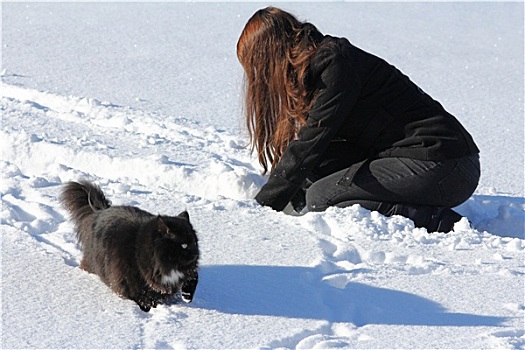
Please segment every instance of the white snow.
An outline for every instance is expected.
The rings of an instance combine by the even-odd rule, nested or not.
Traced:
[[[248,17],[265,3],[2,3],[1,180],[1,233],[2,309],[1,348],[489,348],[516,349],[525,347],[524,256],[525,245],[523,3],[420,3],[284,3],[282,7],[317,25],[323,32],[348,38],[355,44],[389,60],[460,119],[480,146],[483,176],[475,194],[456,210],[466,217],[449,233],[430,233],[414,227],[412,221],[398,216],[389,218],[356,206],[293,217],[258,205],[252,198],[266,181],[254,156],[249,153],[241,109],[242,70],[235,57],[235,43]],[[202,258],[199,284],[193,303],[162,305],[144,314],[133,301],[120,299],[96,277],[78,268],[81,255],[72,226],[57,200],[62,183],[82,178],[96,181],[114,204],[135,205],[156,214],[175,215],[187,209],[199,236]]]

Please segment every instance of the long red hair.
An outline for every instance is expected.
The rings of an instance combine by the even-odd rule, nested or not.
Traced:
[[[237,44],[237,55],[245,73],[245,105],[246,123],[250,138],[252,149],[257,151],[259,161],[265,172],[274,167],[281,158],[287,146],[296,136],[298,130],[305,122],[312,99],[312,93],[307,91],[304,81],[310,59],[315,52],[321,34],[312,24],[300,21],[290,13],[274,7],[268,7],[258,11],[249,19],[242,32]]]

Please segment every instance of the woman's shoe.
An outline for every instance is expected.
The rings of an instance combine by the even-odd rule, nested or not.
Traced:
[[[381,203],[378,209],[379,212],[387,216],[398,215],[411,219],[416,227],[422,227],[426,228],[428,232],[450,232],[453,228],[455,223],[463,217],[450,208],[430,206],[424,206],[401,204]]]

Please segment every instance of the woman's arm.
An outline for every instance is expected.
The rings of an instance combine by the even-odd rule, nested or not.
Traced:
[[[297,139],[290,142],[281,159],[271,174],[267,182],[262,188],[255,198],[262,205],[269,206],[278,211],[282,211],[295,194],[309,173],[321,159],[324,152],[339,129],[350,113],[359,93],[360,82],[357,73],[352,65],[351,60],[341,54],[339,50],[331,47],[324,50],[314,57],[312,73],[316,76],[316,94],[315,101],[309,113],[306,124],[300,129]]]

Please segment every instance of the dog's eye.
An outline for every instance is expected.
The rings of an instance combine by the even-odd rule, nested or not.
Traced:
[[[181,244],[182,249],[187,249],[188,245],[189,244]]]

